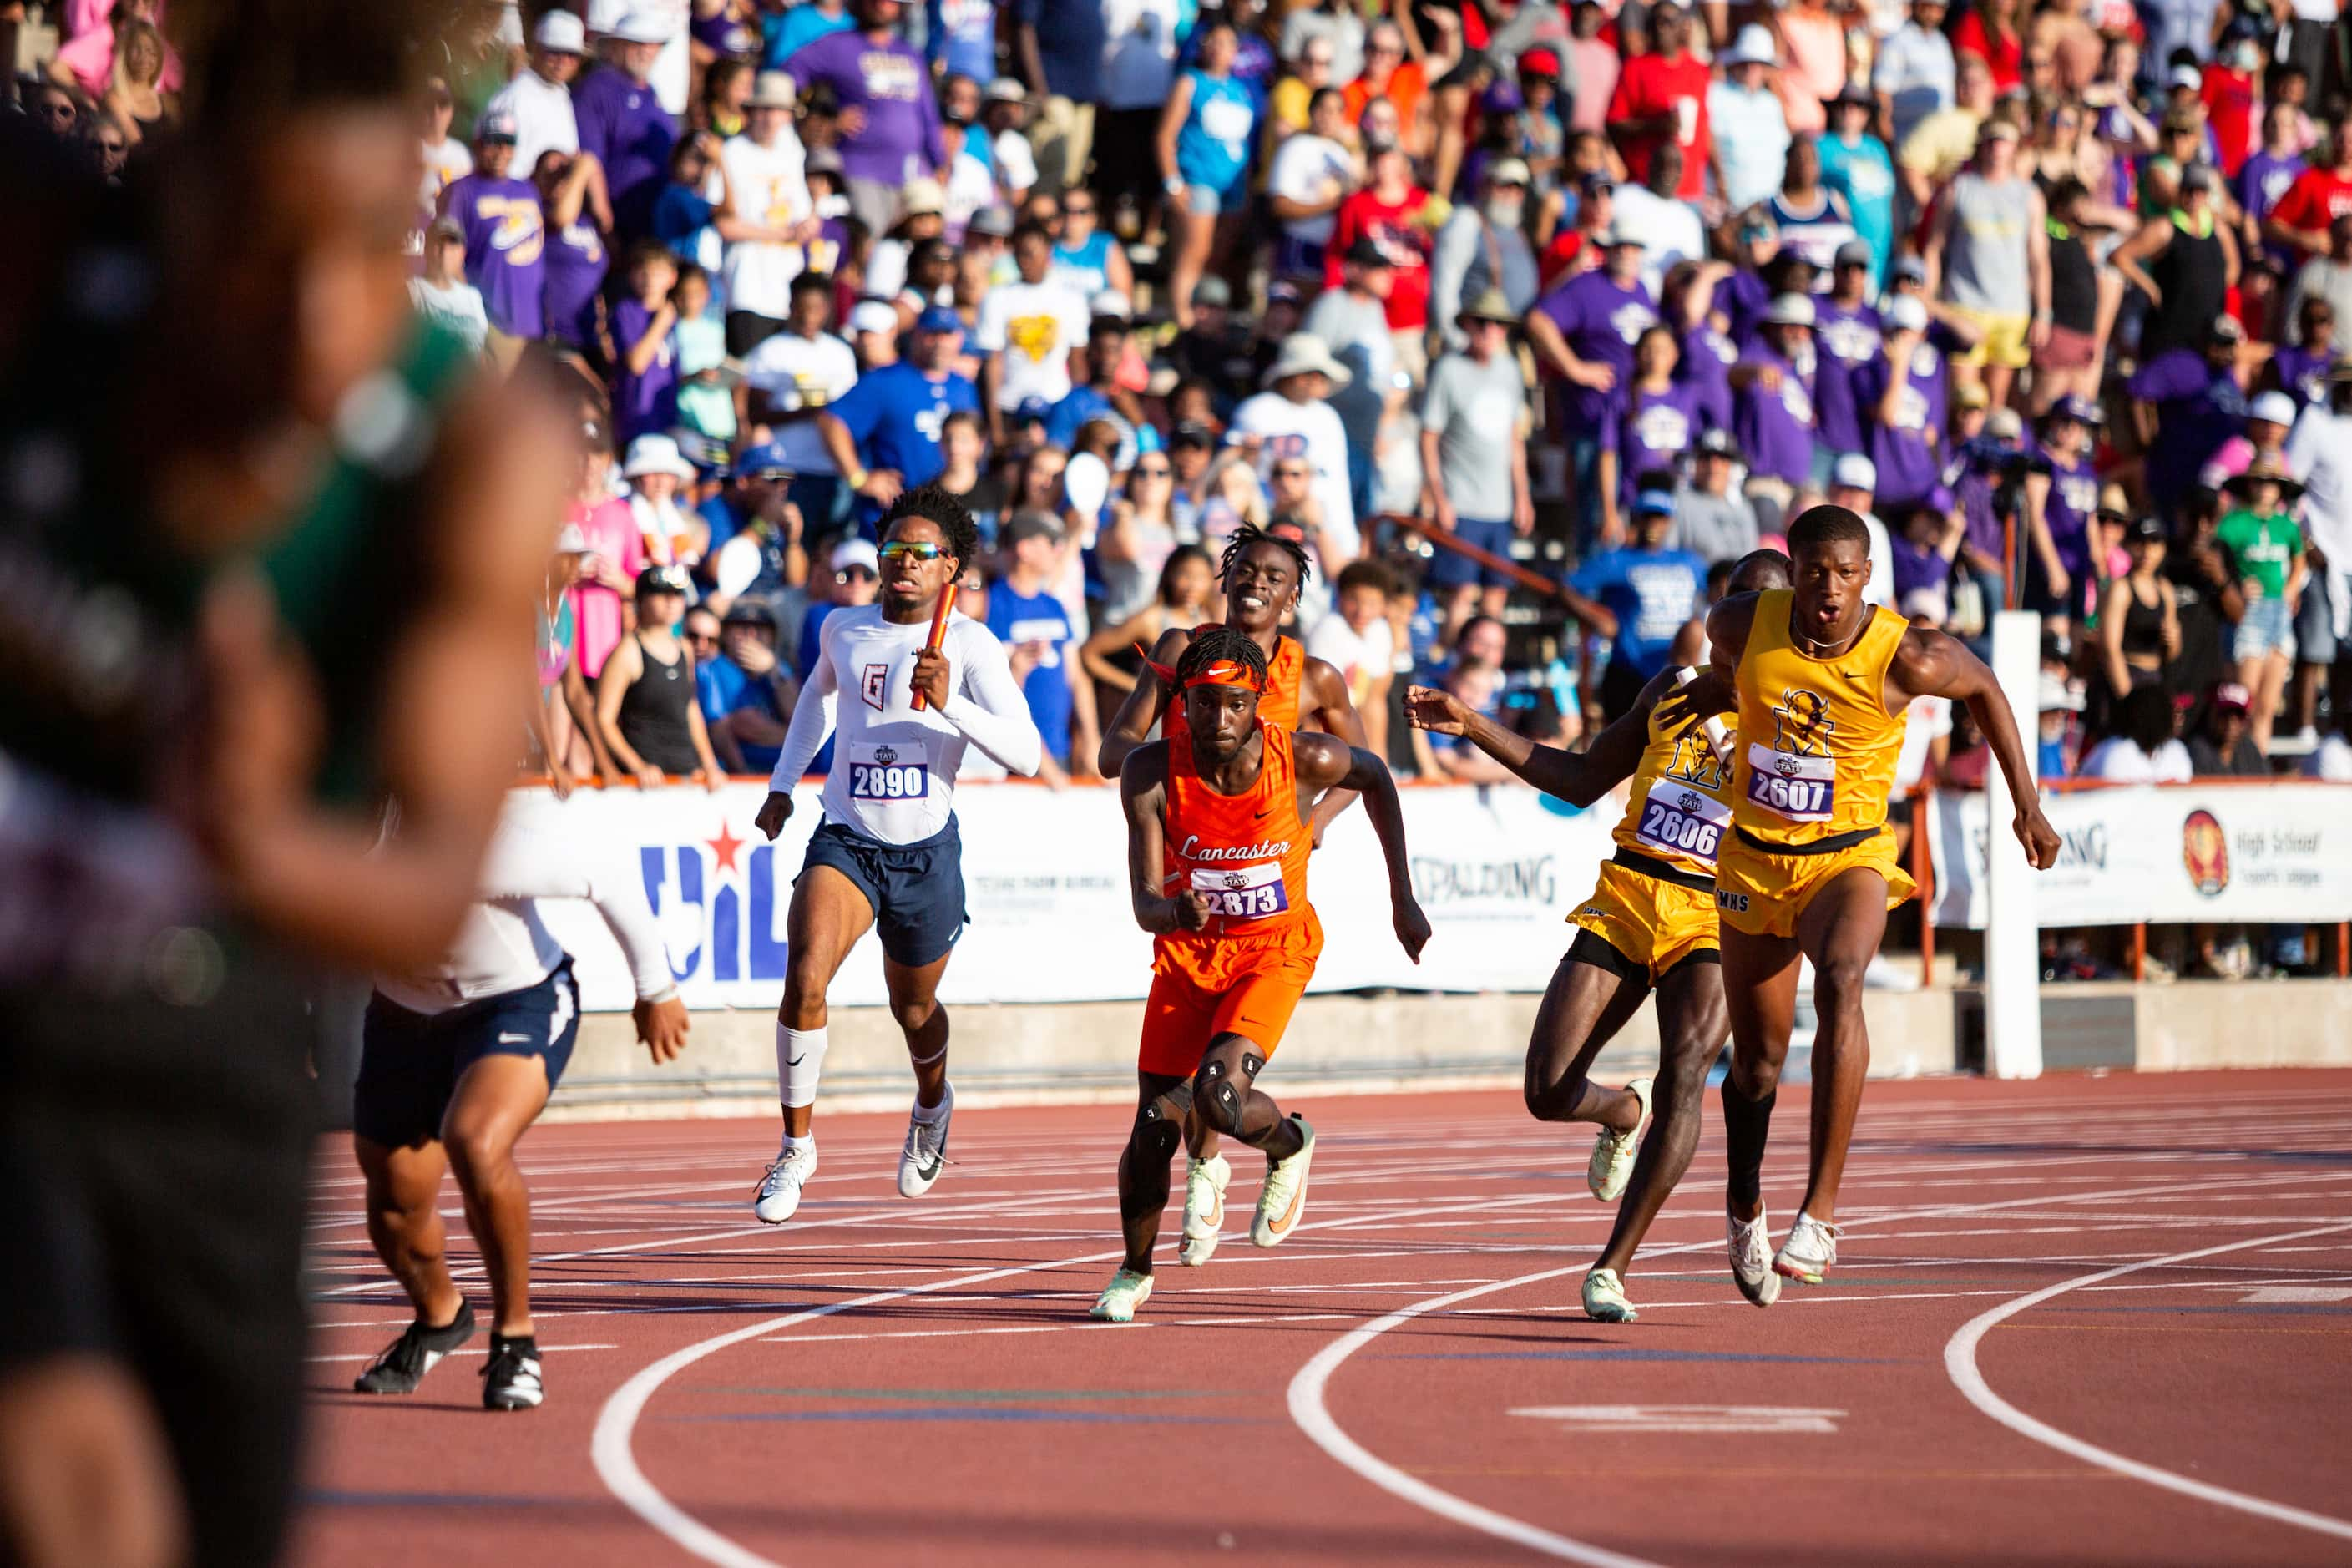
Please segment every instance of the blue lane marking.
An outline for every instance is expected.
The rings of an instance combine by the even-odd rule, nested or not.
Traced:
[[[663,1419],[684,1423],[800,1422],[967,1422],[1045,1424],[1261,1425],[1269,1423],[1256,1419],[1172,1415],[1010,1407],[977,1407],[963,1405],[942,1405],[926,1407],[803,1411],[749,1412],[670,1416]]]
[[[1720,1363],[1828,1364],[1903,1364],[1897,1358],[1872,1358],[1633,1348],[1602,1348],[1583,1350],[1574,1349],[1515,1352],[1438,1353],[1404,1353],[1375,1358],[1388,1360],[1620,1362],[1628,1363]]]

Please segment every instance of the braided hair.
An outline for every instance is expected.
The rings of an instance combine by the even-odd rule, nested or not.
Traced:
[[[1251,637],[1236,628],[1222,625],[1205,625],[1196,629],[1175,667],[1179,689],[1186,682],[1220,663],[1236,663],[1247,668],[1262,689],[1268,669],[1267,655]]]
[[[1301,586],[1311,574],[1311,563],[1304,544],[1286,537],[1268,532],[1252,524],[1245,523],[1236,528],[1219,560],[1218,574],[1221,582],[1226,579],[1245,551],[1258,544],[1272,545],[1284,551],[1294,562]]]

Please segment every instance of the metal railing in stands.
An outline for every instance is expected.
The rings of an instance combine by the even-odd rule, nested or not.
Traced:
[[[1465,542],[1430,521],[1404,514],[1382,513],[1372,521],[1390,522],[1428,540],[1433,545],[1464,556],[1485,568],[1509,577],[1515,584],[1565,605],[1567,596],[1560,584],[1528,567]]]

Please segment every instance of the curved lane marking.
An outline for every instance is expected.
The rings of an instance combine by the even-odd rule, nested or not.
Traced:
[[[1969,1321],[1948,1341],[1943,1356],[1948,1375],[1962,1394],[1981,1412],[2021,1436],[2115,1473],[2207,1502],[2340,1539],[2352,1540],[2352,1522],[2269,1500],[2183,1476],[2102,1448],[2021,1412],[1993,1391],[1978,1366],[1978,1350],[1987,1332],[2006,1320],[2071,1291],[2097,1285],[2134,1272],[2181,1264],[2224,1253],[2352,1230],[2352,1223],[2341,1223],[2259,1238],[2250,1238],[2125,1265],[2066,1280],[2007,1302]]]

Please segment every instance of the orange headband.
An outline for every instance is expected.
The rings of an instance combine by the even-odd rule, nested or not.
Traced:
[[[1228,660],[1217,661],[1188,680],[1180,682],[1176,670],[1153,661],[1139,642],[1135,647],[1150,672],[1165,685],[1181,689],[1202,686],[1224,686],[1240,688],[1263,694],[1263,679],[1244,664]]]

